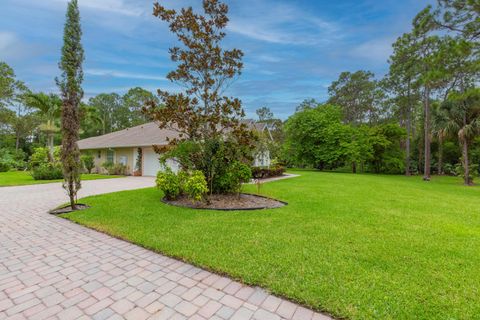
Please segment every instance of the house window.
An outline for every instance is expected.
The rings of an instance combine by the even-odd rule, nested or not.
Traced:
[[[119,163],[125,166],[127,165],[128,160],[127,156],[120,156],[119,159]]]
[[[107,162],[115,163],[114,162],[114,151],[112,150],[107,150]]]
[[[101,157],[101,150],[98,150],[97,154],[97,158],[100,159]]]

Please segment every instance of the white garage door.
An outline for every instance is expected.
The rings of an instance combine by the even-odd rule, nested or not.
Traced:
[[[143,176],[156,176],[159,171],[164,169],[162,165],[160,164],[159,159],[159,155],[151,148],[147,148],[143,150],[144,165],[143,172]],[[173,172],[178,172],[179,166],[177,162],[173,159],[168,159],[166,163],[168,167],[172,169]]]
[[[143,162],[144,160],[143,175],[146,176],[156,176],[158,171],[160,171],[161,167],[159,160],[159,155],[152,149],[154,148],[147,148],[143,150]]]

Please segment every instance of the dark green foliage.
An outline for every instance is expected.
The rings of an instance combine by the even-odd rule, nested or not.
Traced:
[[[90,174],[93,169],[95,166],[94,160],[94,156],[91,154],[85,154],[81,156],[81,159],[83,166],[87,171]]]
[[[341,141],[347,141],[348,127],[341,122],[342,114],[340,108],[330,105],[320,105],[314,108],[307,108],[302,111],[296,113],[288,119],[285,125],[285,129],[287,136],[285,146],[285,157],[290,165],[313,167],[323,169],[329,169],[338,167],[340,163],[344,160],[345,152],[341,146]]]
[[[383,93],[380,89],[377,82],[374,78],[373,72],[361,70],[353,73],[347,72],[341,72],[338,80],[334,81],[328,89],[330,97],[328,103],[341,107],[344,122],[349,124],[374,123],[378,121],[382,116],[381,101],[383,97]]]
[[[18,150],[6,148],[0,148],[0,172],[4,172],[12,169],[23,170],[26,166],[26,162],[24,161],[26,156],[24,150]]]
[[[285,170],[286,169],[282,166],[277,165],[266,168],[267,167],[252,167],[251,169],[252,173],[252,177],[256,179],[262,179],[272,177],[280,176],[284,174]]]
[[[390,123],[371,126],[363,125],[357,126],[342,124],[341,112],[339,108],[331,105],[321,105],[314,108],[309,108],[295,114],[287,120],[286,127],[287,139],[285,155],[289,165],[311,167],[322,169],[335,169],[350,165],[353,172],[357,172],[357,167],[362,171],[366,171],[390,173],[400,173],[404,168],[404,154],[401,148],[400,141],[405,137],[405,130],[396,124]]]
[[[63,177],[62,167],[60,163],[56,162],[57,163],[43,163],[33,168],[32,167],[31,173],[34,179],[37,180],[51,180],[62,179]]]
[[[78,148],[77,142],[79,138],[80,114],[79,109],[83,93],[81,86],[83,78],[82,64],[84,60],[84,53],[81,41],[82,33],[80,23],[80,17],[77,0],[71,0],[68,4],[63,40],[62,55],[59,66],[62,71],[60,79],[55,79],[60,90],[63,103],[62,108],[61,128],[62,132],[62,146],[61,159],[63,170],[64,182],[63,186],[67,191],[70,201],[71,208],[75,210],[75,204],[78,191],[81,187],[81,169],[80,152]]]
[[[202,142],[184,141],[179,143],[172,149],[162,155],[162,161],[173,157],[180,163],[182,168],[187,171],[199,170],[204,173],[210,193],[222,193],[237,192],[238,188],[238,178],[233,178],[230,171],[238,168],[236,164],[240,162],[236,159],[241,159],[246,162],[250,162],[252,159],[246,156],[249,155],[249,147],[241,145],[231,138],[224,139],[220,138],[207,140]]]
[[[373,149],[373,155],[371,161],[372,168],[375,173],[393,173],[398,174],[403,172],[405,167],[404,158],[404,153],[401,148],[399,141],[405,137],[405,130],[396,124],[386,124],[372,127],[370,135],[371,142]]]
[[[142,173],[142,160],[143,156],[142,152],[142,148],[137,148],[137,153],[135,169],[135,174],[137,175],[141,175]]]
[[[250,167],[243,163],[236,161],[227,167],[225,172],[216,180],[214,184],[214,188],[220,193],[239,193],[241,189],[243,183],[246,183],[250,181],[252,177],[252,173]]]
[[[13,163],[10,161],[6,159],[0,159],[0,172],[5,172],[10,171],[13,167]]]

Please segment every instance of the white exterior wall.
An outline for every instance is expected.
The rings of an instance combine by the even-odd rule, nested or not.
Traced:
[[[271,163],[270,154],[268,150],[266,150],[264,151],[258,152],[255,156],[253,165],[256,167],[269,167]]]

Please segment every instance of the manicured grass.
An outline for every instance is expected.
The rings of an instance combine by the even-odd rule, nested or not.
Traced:
[[[30,184],[40,184],[63,181],[61,180],[34,180],[30,173],[25,171],[12,171],[8,172],[0,172],[0,187],[5,186],[32,185]],[[122,176],[118,176],[95,174],[82,174],[82,180],[93,180],[102,179],[117,178]]]
[[[300,177],[268,183],[261,187],[261,193],[289,202],[289,206],[271,210],[226,212],[186,209],[166,205],[160,202],[161,193],[153,188],[122,192],[86,198],[81,201],[92,205],[90,209],[65,215],[69,219],[195,264],[268,289],[275,294],[282,295],[319,310],[327,311],[336,316],[356,319],[476,319],[480,314],[480,187],[463,187],[459,178],[435,177],[428,184],[417,177],[362,175],[305,171],[295,171]],[[252,185],[246,188],[252,192],[257,188]]]

